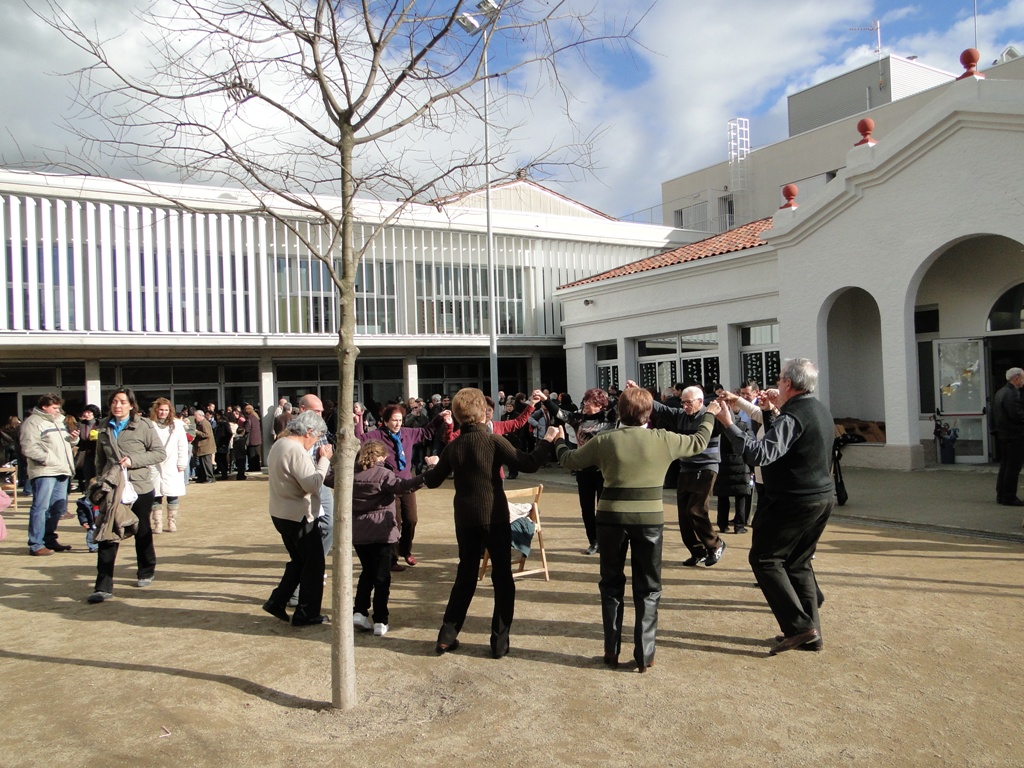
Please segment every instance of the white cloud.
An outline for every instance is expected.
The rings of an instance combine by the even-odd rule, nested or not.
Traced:
[[[495,149],[510,170],[528,157],[597,132],[593,174],[563,172],[563,179],[544,182],[584,203],[616,215],[660,205],[660,182],[726,159],[726,124],[734,116],[751,117],[754,146],[783,139],[787,128],[785,94],[874,60],[874,35],[849,28],[870,26],[872,16],[883,20],[883,52],[917,56],[922,63],[959,73],[958,55],[974,41],[974,21],[961,10],[877,2],[876,7],[802,0],[780,3],[746,0],[701,4],[662,0],[653,7],[636,32],[638,45],[632,50],[640,71],[634,71],[627,57],[617,56],[612,67],[598,54],[591,66],[569,55],[559,67],[563,85],[574,95],[572,126],[561,117],[562,95],[550,87],[543,73],[531,75],[527,98],[495,99]],[[70,115],[70,82],[46,73],[72,70],[86,63],[83,55],[39,21],[22,3],[0,2],[0,64],[5,72],[5,130],[0,136],[0,159],[9,164],[24,156],[39,157],[38,147],[63,147],[72,141],[59,124]],[[112,50],[143,67],[148,49],[130,12],[141,0],[65,0],[62,5],[76,17],[90,20],[104,36],[121,33]],[[984,65],[1024,33],[1024,0],[981,2],[978,26]],[[385,150],[409,158],[438,156],[454,147],[478,149],[482,140],[479,120],[468,118],[458,133],[433,132],[388,145]],[[596,11],[595,25],[622,17],[622,7],[637,8],[621,0],[577,0]],[[109,164],[106,171],[119,176],[140,173],[131,163]],[[516,127],[506,141],[500,126]],[[467,97],[479,104],[478,90]]]

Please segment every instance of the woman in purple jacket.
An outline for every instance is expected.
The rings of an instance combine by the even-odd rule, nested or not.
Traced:
[[[353,616],[354,626],[366,630],[372,630],[375,636],[383,636],[388,631],[389,619],[388,604],[391,580],[391,548],[399,539],[399,527],[395,507],[396,494],[411,493],[423,485],[424,479],[422,475],[406,479],[400,478],[384,465],[388,457],[387,445],[377,440],[369,440],[361,447],[357,460],[358,469],[354,476],[352,498],[352,529],[353,543],[362,568],[356,588]],[[426,458],[429,465],[437,464],[437,457]],[[372,593],[373,623],[369,620]]]
[[[449,410],[438,414],[426,428],[411,428],[403,426],[405,411],[402,405],[388,405],[383,412],[383,426],[365,433],[362,419],[353,414],[356,435],[363,444],[370,440],[377,440],[385,444],[388,453],[385,465],[401,479],[412,479],[412,467],[413,447],[418,443],[432,440],[445,414],[451,415]],[[391,560],[392,571],[404,571],[406,567],[397,563],[400,555],[410,567],[416,565],[417,560],[412,554],[412,544],[418,519],[415,491],[397,494],[398,507],[400,511],[400,534],[397,547],[393,548]]]

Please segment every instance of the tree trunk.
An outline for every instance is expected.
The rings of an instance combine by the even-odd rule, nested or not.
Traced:
[[[355,367],[359,351],[355,344],[355,310],[354,299],[355,263],[353,203],[355,185],[352,177],[354,138],[350,126],[343,124],[341,142],[342,203],[341,228],[341,285],[337,287],[340,307],[340,335],[338,347],[339,377],[337,448],[334,458],[335,481],[334,494],[334,527],[332,585],[332,704],[335,708],[352,709],[356,704],[354,641],[354,627],[351,618],[353,608],[352,513],[352,491],[355,459],[359,444],[354,432],[353,420]]]

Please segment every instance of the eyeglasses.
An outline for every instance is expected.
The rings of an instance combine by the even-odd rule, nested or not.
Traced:
[[[700,403],[702,402],[702,398],[696,398],[698,399],[681,400],[681,404],[684,405]]]

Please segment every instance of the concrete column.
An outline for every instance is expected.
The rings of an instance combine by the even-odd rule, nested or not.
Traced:
[[[405,390],[404,397],[421,397],[419,392],[418,373],[418,358],[414,356],[408,356],[403,359],[403,374]]]
[[[260,413],[264,444],[264,458],[273,440],[273,414],[277,404],[277,397],[273,362],[269,353],[260,354],[258,362],[259,368],[259,389],[262,412]]]
[[[727,389],[731,390],[739,386],[741,373],[739,345],[739,335],[736,328],[730,324],[726,323],[718,326],[718,353],[720,372],[720,383]]]
[[[534,389],[540,386],[541,373],[540,354],[534,353],[527,359],[527,373],[526,392],[528,396]]]
[[[96,405],[105,411],[105,404],[101,402],[102,393],[101,395],[100,365],[98,360],[85,360],[85,388],[86,402],[92,404]],[[113,385],[114,381],[109,383]]]

